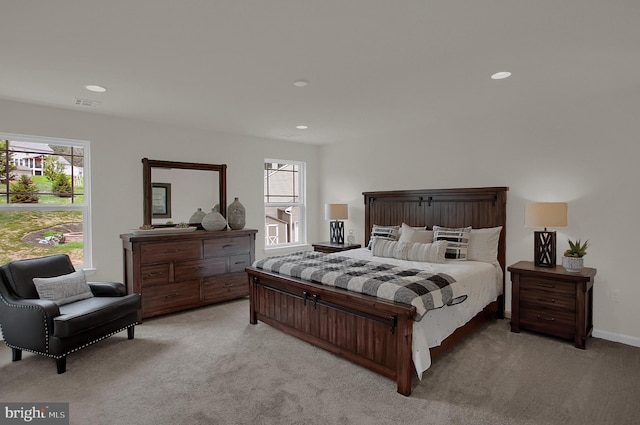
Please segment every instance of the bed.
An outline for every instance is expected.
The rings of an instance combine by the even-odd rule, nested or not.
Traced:
[[[373,225],[394,226],[404,223],[409,226],[430,228],[437,226],[456,228],[471,226],[474,230],[501,227],[497,245],[497,264],[491,266],[498,281],[495,292],[478,305],[478,301],[466,302],[429,311],[418,321],[415,306],[409,305],[252,267],[247,268],[250,292],[250,324],[256,324],[260,321],[396,381],[398,392],[407,396],[411,394],[414,369],[420,375],[429,365],[432,357],[438,354],[489,319],[495,317],[502,318],[504,310],[504,292],[506,205],[507,187],[489,187],[485,188],[469,188],[367,192],[363,193],[365,206],[365,247],[369,242]],[[329,255],[351,256],[356,258],[371,255],[367,248]],[[473,279],[466,270],[458,274],[464,281]],[[460,309],[466,310],[466,318],[457,317]],[[459,267],[465,268],[472,265],[461,260]]]

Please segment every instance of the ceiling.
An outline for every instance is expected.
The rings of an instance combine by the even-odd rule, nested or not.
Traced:
[[[640,74],[640,2],[636,0],[267,0],[75,0],[0,0],[0,98],[221,132],[316,144],[388,134],[423,125],[444,115],[472,116],[489,109],[516,111],[525,102],[553,103],[553,99],[582,99],[586,93],[638,90]],[[506,80],[494,81],[489,76],[498,71],[510,71],[514,74]],[[83,86],[96,83],[109,89],[104,93],[92,93]],[[98,101],[97,106],[76,106],[76,99]],[[308,87],[294,87],[296,80],[308,80]],[[310,126],[304,131],[295,128],[302,124]]]

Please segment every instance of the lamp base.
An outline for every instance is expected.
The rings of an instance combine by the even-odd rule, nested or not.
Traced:
[[[547,231],[546,229],[543,231],[534,231],[534,265],[538,267],[555,267],[556,263],[556,231]]]
[[[335,244],[344,244],[344,222],[340,221],[330,221],[330,243]]]

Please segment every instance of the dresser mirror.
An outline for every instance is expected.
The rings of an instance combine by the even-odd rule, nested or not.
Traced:
[[[177,224],[183,222],[187,223],[195,211],[201,207],[203,212],[208,213],[215,205],[219,205],[219,212],[226,217],[227,196],[226,191],[226,164],[210,164],[156,160],[143,158],[143,224],[157,226],[166,225],[168,221]],[[200,223],[188,223],[194,225]]]

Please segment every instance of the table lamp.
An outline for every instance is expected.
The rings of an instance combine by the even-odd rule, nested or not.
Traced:
[[[544,227],[544,231],[534,231],[534,265],[540,267],[555,267],[556,263],[556,232],[548,230],[547,227],[567,227],[567,203],[559,202],[535,202],[531,203],[527,203],[525,209],[525,226],[534,227]]]
[[[343,220],[348,218],[348,204],[325,204],[325,219],[330,220],[330,243],[335,244],[344,244],[344,224]]]

